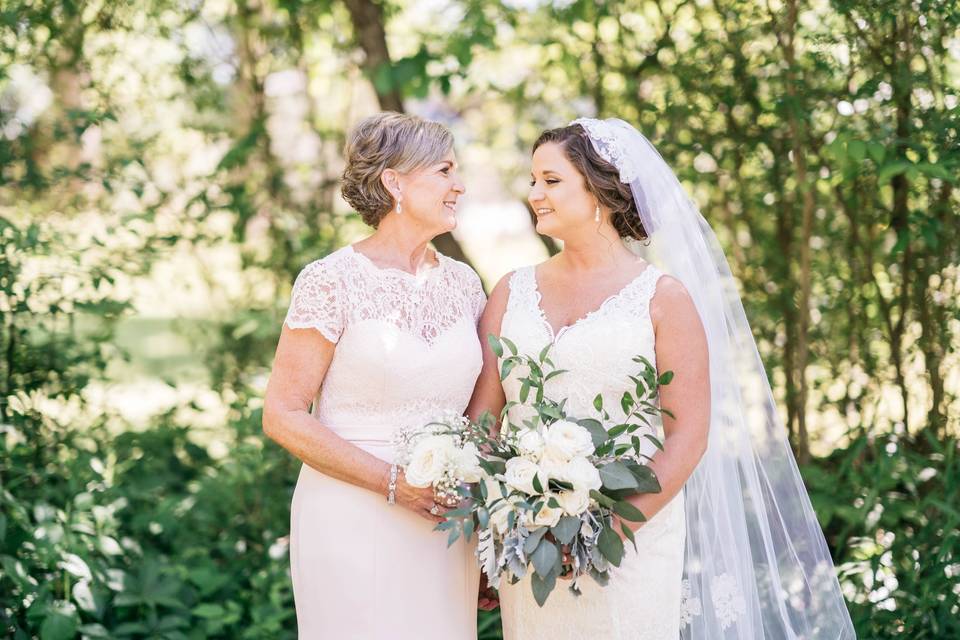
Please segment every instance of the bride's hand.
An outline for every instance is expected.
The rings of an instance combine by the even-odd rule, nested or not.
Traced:
[[[405,476],[401,470],[398,475],[395,496],[396,504],[411,510],[418,515],[435,523],[444,521],[443,514],[448,510],[436,503],[434,496],[434,489],[430,487],[422,488],[414,487],[406,481]]]

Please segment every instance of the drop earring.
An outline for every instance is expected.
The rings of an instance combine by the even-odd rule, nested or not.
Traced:
[[[599,223],[601,220],[601,215],[599,205],[598,203],[595,209],[595,222]]]
[[[398,215],[402,214],[402,195],[399,195],[397,200],[397,204],[396,209]]]

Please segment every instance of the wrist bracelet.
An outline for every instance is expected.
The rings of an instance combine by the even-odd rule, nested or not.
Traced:
[[[392,464],[390,468],[390,477],[388,487],[388,491],[387,500],[388,504],[395,504],[397,480],[398,476],[398,467],[396,464]]]

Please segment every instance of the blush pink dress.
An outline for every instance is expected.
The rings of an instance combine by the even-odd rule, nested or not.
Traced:
[[[316,329],[337,347],[312,411],[319,429],[328,429],[385,461],[393,460],[392,434],[398,427],[425,424],[442,412],[464,412],[481,367],[482,354],[475,326],[486,300],[478,277],[468,266],[438,254],[439,265],[417,276],[398,270],[380,268],[349,245],[305,267],[296,280],[285,324],[294,329]],[[335,479],[303,465],[292,501],[290,562],[300,640],[476,640],[476,606],[479,575],[473,547],[460,541],[448,549],[446,535],[433,531],[433,523],[400,506],[388,505],[384,496]]]

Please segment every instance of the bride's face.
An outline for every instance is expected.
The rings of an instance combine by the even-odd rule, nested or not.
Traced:
[[[536,216],[536,229],[539,233],[560,239],[572,236],[588,226],[596,226],[594,219],[597,202],[594,196],[587,190],[583,176],[567,158],[560,145],[553,143],[545,143],[533,153],[531,176],[531,187],[528,200]]]

